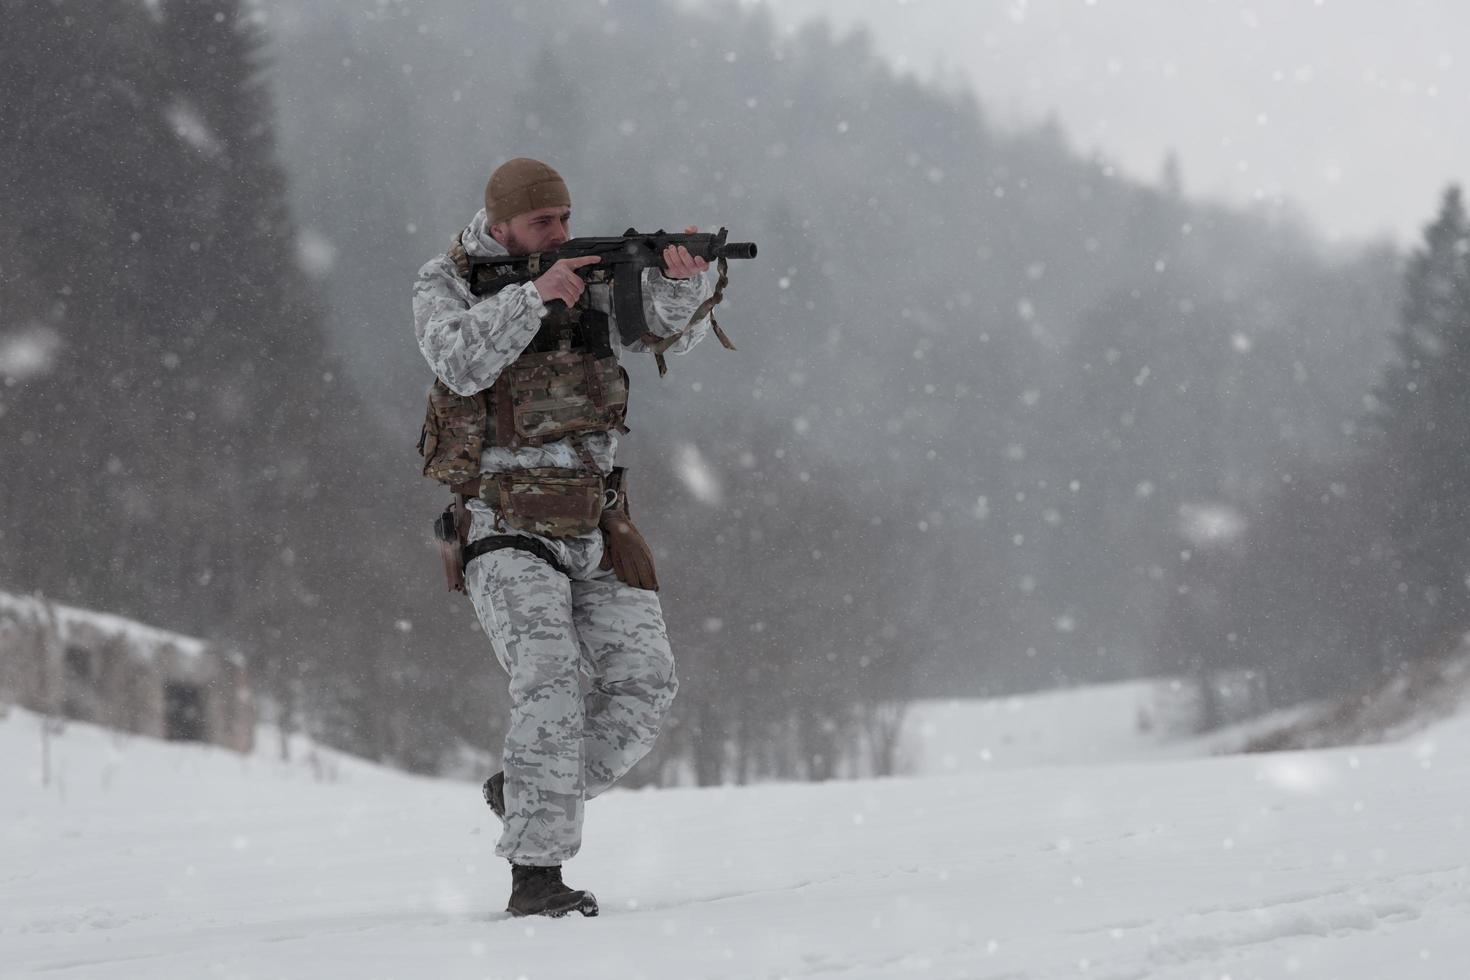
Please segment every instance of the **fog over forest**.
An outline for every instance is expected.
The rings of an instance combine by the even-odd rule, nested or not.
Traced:
[[[705,342],[659,377],[651,360],[632,360],[631,431],[622,444],[637,516],[655,550],[682,687],[666,736],[635,774],[645,781],[817,778],[884,769],[877,744],[912,697],[993,694],[1140,676],[1178,676],[1199,684],[1208,724],[1221,678],[1248,679],[1258,710],[1351,691],[1437,653],[1470,626],[1470,468],[1460,435],[1470,423],[1470,225],[1454,188],[1419,188],[1423,240],[1412,248],[1329,245],[1287,217],[1196,201],[1172,157],[1150,182],[1126,177],[1054,123],[1002,127],[983,95],[898,74],[869,38],[816,21],[789,33],[760,5],[564,3],[101,0],[85,19],[68,3],[0,3],[2,148],[0,261],[0,588],[107,610],[239,647],[281,710],[329,743],[427,772],[499,744],[505,684],[465,597],[446,595],[429,528],[448,494],[421,477],[415,448],[431,375],[413,339],[412,280],[475,215],[490,170],[516,155],[550,161],[571,186],[574,235],[723,226],[761,251],[734,265],[720,319],[739,350]]]
[[[1000,0],[972,3],[920,0],[773,0],[765,4],[783,31],[824,15],[845,31],[859,24],[869,29],[875,47],[898,67],[948,86],[967,86],[980,93],[990,117],[1007,126],[1056,118],[1074,146],[1106,153],[1125,174],[1151,180],[1167,153],[1178,154],[1189,194],[1303,216],[1328,240],[1350,242],[1381,236],[1412,246],[1423,223],[1424,189],[1459,179],[1470,144],[1470,123],[1460,109],[1470,82],[1470,63],[1458,55],[1454,40],[1470,28],[1470,9],[1452,0],[1287,0],[1265,4],[1239,0],[1133,0],[1123,3],[1100,0]]]

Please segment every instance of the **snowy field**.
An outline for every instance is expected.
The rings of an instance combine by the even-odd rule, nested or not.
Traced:
[[[588,978],[1009,978],[1451,980],[1470,977],[1470,720],[1456,719],[1395,746],[1256,757],[1099,759],[1068,766],[1049,742],[1046,764],[862,782],[610,794],[591,805],[585,853],[566,868],[570,883],[597,891],[604,911],[598,919],[513,920],[503,912],[509,872],[493,855],[494,822],[472,785],[414,778],[332,755],[292,763],[131,738],[72,723],[52,741],[52,784],[41,785],[39,718],[14,709],[0,723],[0,978],[347,978],[557,980]],[[1025,736],[984,721],[985,740],[1022,745]]]
[[[1186,754],[1206,754],[1209,746],[1170,739],[1165,730],[1177,726],[1178,700],[1177,685],[1165,680],[1135,680],[1074,689],[1047,691],[987,699],[935,699],[915,701],[904,716],[897,761],[902,772],[913,775],[953,775],[1041,765],[1069,765],[1151,760]],[[1210,739],[1210,745],[1230,737],[1227,732]]]

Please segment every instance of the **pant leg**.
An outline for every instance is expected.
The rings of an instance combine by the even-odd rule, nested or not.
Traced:
[[[571,586],[568,579],[534,556],[518,549],[503,549],[476,558],[466,570],[466,586],[481,623],[510,679],[511,716],[505,739],[503,759],[506,807],[504,829],[495,853],[520,865],[559,865],[577,854],[581,844],[584,792],[584,708],[579,679],[581,655],[573,623]]]
[[[610,573],[593,581],[572,581],[573,617],[591,688],[585,700],[584,743],[585,795],[588,800],[607,789],[651,749],[678,688],[673,659],[657,593],[625,586]]]

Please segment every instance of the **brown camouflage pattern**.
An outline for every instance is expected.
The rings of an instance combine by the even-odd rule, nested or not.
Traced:
[[[485,392],[467,396],[456,394],[436,378],[429,391],[426,415],[421,437],[420,450],[423,460],[423,476],[452,485],[472,480],[481,474],[481,459],[489,417],[488,398]]]
[[[605,490],[603,477],[597,472],[555,468],[533,468],[486,476],[481,485],[481,499],[498,511],[506,524],[513,529],[546,537],[563,538],[588,534],[597,528],[603,507]]]
[[[514,436],[522,444],[536,445],[575,433],[610,430],[621,426],[626,416],[628,400],[627,377],[614,355],[597,359],[576,350],[556,350],[547,352],[524,354],[504,372],[497,384],[508,384]]]

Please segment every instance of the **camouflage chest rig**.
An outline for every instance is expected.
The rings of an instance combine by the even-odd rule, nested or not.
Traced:
[[[466,544],[470,522],[466,502],[477,497],[495,509],[510,528],[546,537],[572,537],[596,530],[605,508],[624,508],[621,467],[604,479],[582,440],[586,435],[614,430],[627,432],[628,377],[612,348],[608,314],[591,307],[586,292],[577,305],[546,314],[533,341],[489,388],[468,396],[456,394],[437,377],[432,384],[418,446],[425,476],[449,485],[456,498],[435,523],[449,589],[463,592],[465,564],[488,551],[511,547],[529,551],[566,573],[555,553],[538,540],[520,535],[494,535]],[[481,452],[488,446],[538,446],[565,438],[586,464],[584,469],[536,468],[481,475]],[[457,237],[447,254],[476,297],[489,298],[517,279],[473,276],[461,239]]]

